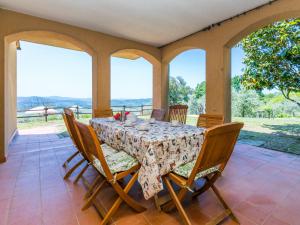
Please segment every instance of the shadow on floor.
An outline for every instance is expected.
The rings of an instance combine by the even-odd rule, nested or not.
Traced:
[[[279,151],[284,152],[300,155],[300,136],[288,135],[284,134],[283,132],[287,133],[285,129],[289,130],[288,126],[272,125],[265,125],[263,126],[270,127],[274,127],[274,130],[277,130],[277,132],[271,133],[266,133],[242,130],[239,137],[239,143],[247,144],[251,145],[265,148]]]

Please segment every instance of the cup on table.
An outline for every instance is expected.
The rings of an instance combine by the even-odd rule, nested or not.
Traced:
[[[128,126],[132,126],[133,122],[132,121],[127,119],[125,122],[125,125]]]
[[[150,118],[149,121],[150,124],[156,123],[154,122],[156,121],[155,118]]]
[[[131,112],[128,116],[127,114],[127,120],[131,121],[132,123],[136,121],[137,119],[136,115],[132,113]]]

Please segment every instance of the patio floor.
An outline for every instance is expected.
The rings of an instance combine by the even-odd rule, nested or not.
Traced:
[[[86,190],[81,180],[78,184],[73,184],[75,173],[69,180],[63,181],[64,170],[61,165],[73,149],[70,139],[66,138],[61,139],[56,135],[55,130],[43,129],[22,130],[10,146],[8,161],[0,165],[0,225],[89,225],[98,224],[101,220],[96,210],[92,207],[85,211],[80,211],[83,204],[83,196]],[[216,184],[221,192],[240,220],[241,224],[250,225],[258,224],[269,225],[281,225],[285,224],[300,225],[300,157],[247,145],[238,144],[230,161],[223,175]],[[149,209],[143,213],[137,214],[124,204],[116,214],[114,218],[114,224],[123,224],[138,225],[147,224],[171,225],[181,224],[176,211],[170,214],[157,211],[152,200],[148,201],[143,199],[139,185],[134,186],[134,195]],[[193,224],[204,224],[212,217],[217,215],[223,210],[212,192],[207,192],[185,206]],[[114,201],[116,194],[107,186],[97,199],[107,206]],[[84,177],[89,180],[95,176],[95,172],[91,168]],[[235,224],[230,219],[222,224]]]

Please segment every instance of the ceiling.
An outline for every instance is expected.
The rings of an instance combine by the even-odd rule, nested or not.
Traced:
[[[148,44],[159,47],[184,37],[190,34],[200,30],[210,25],[269,2],[269,0],[171,0],[80,0],[0,0],[0,8],[3,8],[43,18],[97,31],[116,36]]]

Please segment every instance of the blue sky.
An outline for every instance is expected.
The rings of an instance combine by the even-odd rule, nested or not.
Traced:
[[[82,52],[25,42],[21,42],[21,46],[22,50],[17,52],[18,56],[18,96],[54,96],[75,97],[84,98],[91,97],[92,91],[92,66],[91,57],[87,54]],[[135,60],[129,60],[111,57],[111,95],[113,99],[152,98],[152,67],[150,63],[142,58]],[[171,61],[170,66],[170,76],[181,76],[186,80],[188,85],[194,87],[205,79],[205,51],[197,49],[183,52]],[[239,48],[232,48],[232,74],[240,74],[243,67],[242,61],[243,51]]]

